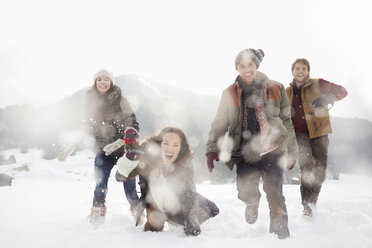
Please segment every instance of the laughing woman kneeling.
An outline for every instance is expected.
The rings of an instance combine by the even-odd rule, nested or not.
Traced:
[[[141,198],[145,201],[147,214],[147,221],[145,225],[145,231],[162,231],[165,221],[184,226],[185,235],[196,236],[200,234],[200,224],[219,213],[219,209],[214,203],[197,193],[195,189],[193,166],[191,162],[192,158],[192,152],[185,135],[179,128],[173,127],[167,127],[161,131],[159,135],[147,138],[139,147],[136,151],[141,154],[139,161],[132,161],[130,156],[124,156],[118,160],[117,165],[118,172],[123,176],[124,180],[129,180],[139,175],[141,179],[142,196]]]

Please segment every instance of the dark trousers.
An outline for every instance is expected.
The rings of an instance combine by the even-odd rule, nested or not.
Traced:
[[[312,205],[316,205],[321,188],[322,184],[325,180],[326,176],[328,153],[328,149],[329,141],[328,136],[323,136],[312,139],[310,139],[308,134],[297,134],[297,139],[299,150],[299,161],[301,176],[301,193],[302,203],[305,207],[310,204]]]
[[[219,213],[219,209],[216,204],[198,193],[196,193],[194,202],[193,206],[189,212],[181,212],[174,214],[163,213],[153,205],[149,203],[146,209],[147,215],[147,221],[145,229],[153,231],[159,231],[163,229],[165,221],[169,221],[180,225],[185,226],[189,223],[197,226],[201,224],[210,218],[214,217]]]
[[[219,213],[219,209],[216,204],[198,193],[196,193],[193,207],[192,207],[190,212],[181,212],[175,215],[166,214],[167,218],[172,221],[178,224],[183,225],[187,222],[189,218],[193,218],[195,219],[190,221],[198,224],[202,224],[204,222],[208,219],[215,216]]]
[[[95,159],[94,166],[94,170],[96,185],[94,192],[93,205],[99,207],[104,205],[107,192],[108,181],[111,171],[113,167],[116,163],[118,158],[115,156],[106,156],[103,154],[98,154]],[[136,187],[136,179],[132,179],[125,182],[123,184],[124,191],[127,199],[131,207],[131,208],[137,205],[139,199],[137,194]]]
[[[278,234],[288,232],[288,218],[285,200],[282,189],[283,179],[283,169],[278,164],[280,159],[283,154],[276,150],[267,154],[263,155],[259,161],[249,164],[242,160],[237,166],[237,182],[238,198],[248,205],[258,205],[261,195],[259,188],[260,177],[263,181],[263,190],[265,191],[267,200],[269,204],[270,214],[270,232]]]

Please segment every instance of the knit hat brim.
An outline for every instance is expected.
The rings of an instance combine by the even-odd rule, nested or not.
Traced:
[[[100,70],[94,74],[93,81],[93,83],[95,83],[97,78],[100,76],[104,76],[108,77],[113,84],[115,83],[115,79],[112,73],[107,70],[103,69]]]
[[[265,55],[262,49],[257,49],[257,50],[250,48],[248,49],[246,49],[239,52],[235,59],[235,66],[237,69],[237,66],[242,60],[247,59],[255,63],[258,69],[260,63],[263,59],[264,55]]]

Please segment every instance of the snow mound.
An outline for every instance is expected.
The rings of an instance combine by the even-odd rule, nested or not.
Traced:
[[[273,235],[268,233],[269,223],[269,211],[263,188],[257,223],[248,226],[244,218],[244,203],[237,199],[236,185],[231,184],[219,185],[201,184],[197,185],[197,191],[214,201],[220,207],[220,214],[202,225],[202,234],[197,237],[185,237],[182,228],[166,224],[164,231],[159,233],[143,232],[143,227],[136,227],[129,211],[129,205],[125,198],[122,184],[115,181],[113,172],[110,179],[107,200],[107,216],[105,224],[100,229],[93,229],[87,218],[92,202],[94,186],[93,168],[94,154],[88,151],[82,151],[62,162],[55,160],[42,160],[39,151],[34,150],[22,155],[18,150],[9,150],[2,153],[6,157],[13,153],[17,159],[17,163],[0,167],[0,172],[14,177],[12,186],[0,187],[0,241],[1,247],[52,247],[56,248],[77,247],[111,247],[179,247],[249,247],[302,248],[325,247],[330,248],[355,247],[372,248],[372,178],[361,176],[342,174],[339,181],[326,181],[321,192],[316,214],[312,220],[306,221],[301,216],[301,210],[299,185],[285,185],[284,190],[289,216],[289,227],[292,238],[285,240],[279,240]],[[16,170],[26,164],[29,170]]]

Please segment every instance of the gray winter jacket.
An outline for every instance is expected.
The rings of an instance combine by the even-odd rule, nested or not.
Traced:
[[[115,85],[105,94],[100,94],[93,86],[86,94],[85,108],[86,110],[86,121],[89,123],[90,131],[95,140],[95,152],[99,154],[103,153],[103,147],[117,140],[123,138],[123,133],[126,127],[133,127],[139,130],[139,125],[136,119],[136,117],[129,103],[126,98],[122,96],[121,89]],[[124,149],[120,149],[116,153],[122,155]]]
[[[297,143],[291,118],[291,111],[287,94],[283,85],[275,81],[271,80],[263,73],[257,71],[255,82],[263,85],[264,95],[264,109],[268,123],[271,129],[271,133],[275,133],[274,141],[284,153],[288,155],[290,159],[296,159],[298,150]],[[228,152],[233,153],[237,152],[241,144],[243,112],[242,106],[243,102],[242,97],[242,89],[237,81],[224,90],[222,95],[215,119],[212,123],[207,144],[207,149],[206,153],[215,152],[219,153],[221,149],[218,145],[220,139],[227,131],[232,144]],[[234,166],[234,161],[230,160],[225,163],[232,170]]]

